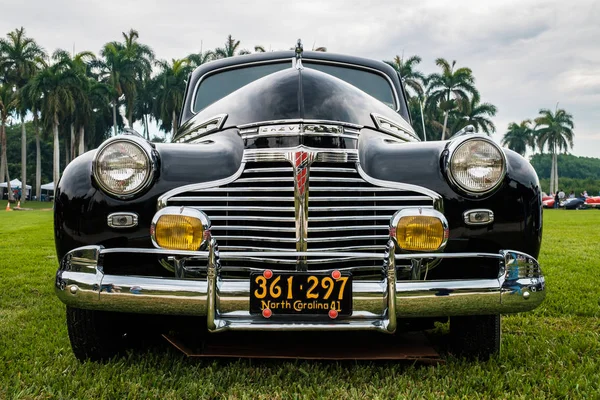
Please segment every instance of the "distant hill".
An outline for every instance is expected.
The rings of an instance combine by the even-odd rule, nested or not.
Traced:
[[[562,154],[558,156],[558,172],[559,178],[588,179],[600,180],[600,158],[584,157],[580,157],[566,154]],[[551,156],[548,154],[535,154],[530,161],[537,173],[540,179],[549,179],[551,168]]]

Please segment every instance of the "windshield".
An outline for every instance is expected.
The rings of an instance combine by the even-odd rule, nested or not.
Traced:
[[[247,66],[226,70],[206,76],[201,80],[195,96],[193,111],[195,113],[244,86],[263,77],[290,67],[290,62],[286,60],[285,62],[280,62]],[[305,61],[303,64],[305,68],[311,68],[334,76],[356,87],[379,100],[395,110],[396,106],[394,94],[390,83],[383,75],[358,68],[353,68],[335,65]]]

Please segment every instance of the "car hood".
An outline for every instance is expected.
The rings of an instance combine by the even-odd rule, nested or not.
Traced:
[[[378,114],[403,125],[407,124],[400,115],[380,101],[357,88],[331,75],[312,69],[302,69],[290,68],[266,76],[243,87],[205,108],[183,125],[180,128],[176,139],[205,121],[221,114],[228,115],[222,129],[266,121],[303,120],[336,121],[375,128],[371,113]]]

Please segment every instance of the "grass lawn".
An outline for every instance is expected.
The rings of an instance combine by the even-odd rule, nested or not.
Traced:
[[[65,325],[64,307],[53,293],[53,282],[57,265],[52,234],[52,211],[0,212],[0,399],[9,398],[223,398],[418,398],[600,398],[600,210],[579,211],[547,210],[544,214],[544,241],[540,261],[546,275],[548,291],[546,302],[532,313],[503,317],[502,353],[486,363],[469,362],[449,357],[443,365],[431,366],[402,363],[274,361],[222,361],[191,360],[167,346],[154,348],[146,353],[131,353],[126,357],[105,364],[77,362],[71,352]]]

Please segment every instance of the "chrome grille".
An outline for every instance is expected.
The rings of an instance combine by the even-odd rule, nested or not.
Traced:
[[[288,161],[276,162],[248,162],[239,178],[231,183],[217,187],[192,190],[168,198],[168,205],[183,205],[205,211],[212,223],[212,230],[221,251],[256,251],[256,255],[243,260],[222,260],[223,272],[246,274],[249,268],[259,268],[296,269],[296,257],[262,257],[260,251],[296,251],[293,168]],[[415,192],[376,186],[364,180],[357,171],[356,162],[327,162],[316,161],[310,166],[307,251],[349,251],[376,254],[382,257],[367,256],[363,259],[355,258],[308,258],[308,269],[320,269],[358,267],[372,267],[372,273],[380,273],[389,231],[389,220],[400,208],[410,206],[433,207],[433,200],[429,197]]]
[[[315,163],[311,166],[309,180],[308,251],[356,251],[380,254],[381,260],[362,260],[352,259],[344,262],[344,266],[381,268],[385,247],[389,237],[389,220],[400,208],[410,206],[433,207],[433,202],[430,197],[414,192],[376,186],[364,180],[359,174],[354,163]],[[339,259],[312,260],[321,268],[339,268]]]
[[[296,251],[293,168],[288,162],[271,162],[269,163],[247,163],[242,175],[234,182],[218,187],[189,191],[168,199],[168,205],[181,205],[199,209],[208,215],[212,223],[212,231],[222,251]]]

